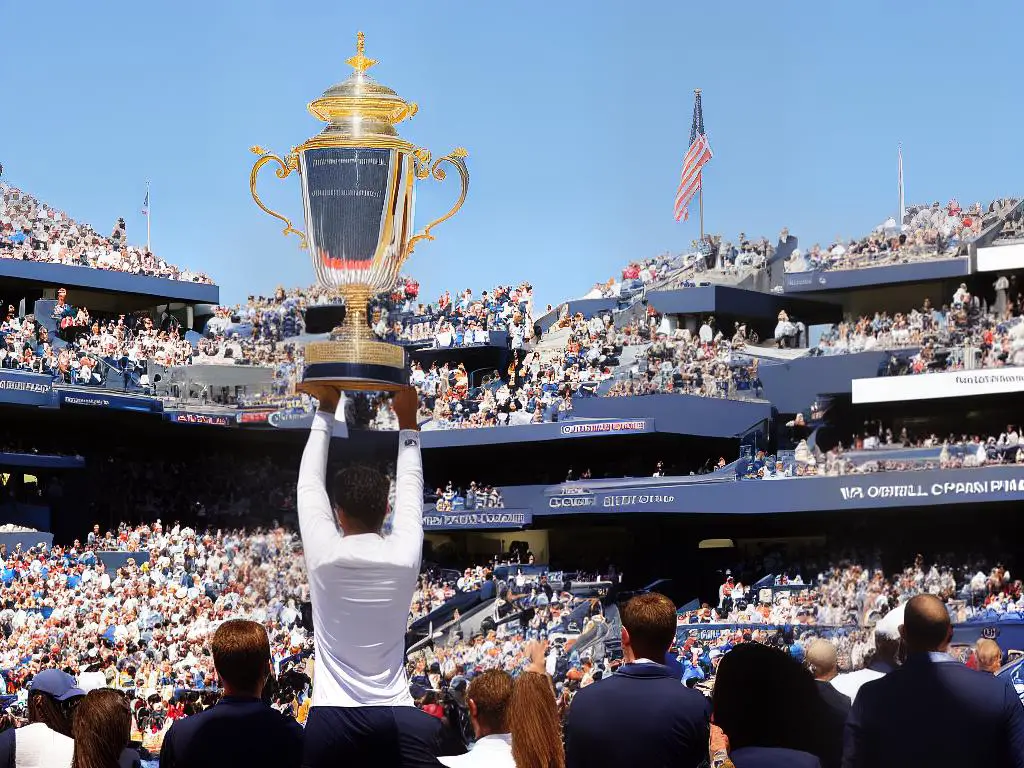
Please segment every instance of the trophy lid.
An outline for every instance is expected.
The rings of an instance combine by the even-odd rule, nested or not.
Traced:
[[[375,81],[366,72],[378,62],[364,55],[365,35],[360,31],[357,36],[357,53],[345,62],[353,67],[353,72],[347,79],[328,88],[323,95],[309,104],[308,109],[314,116],[328,124],[320,137],[355,138],[377,136],[398,136],[395,125],[416,114],[419,105],[404,100],[392,89]]]

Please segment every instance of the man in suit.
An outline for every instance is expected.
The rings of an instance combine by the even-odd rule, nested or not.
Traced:
[[[908,602],[900,631],[907,653],[906,662],[898,669],[862,687],[847,721],[843,768],[903,768],[909,765],[1002,768],[1024,768],[1024,708],[1012,687],[1005,680],[970,669],[947,654],[952,630],[946,606],[934,595],[918,595]]]
[[[160,756],[160,768],[225,768],[229,766],[245,766],[249,768],[298,768],[302,757],[303,729],[295,720],[275,710],[260,700],[272,670],[269,639],[263,626],[253,621],[234,619],[223,622],[213,635],[211,649],[215,668],[225,692],[219,703],[202,713],[177,721],[165,735]]]
[[[565,727],[567,768],[591,768],[595,766],[643,766],[647,768],[694,768],[706,760],[709,740],[709,701],[701,694],[682,685],[676,675],[662,663],[676,635],[676,608],[670,599],[656,592],[633,597],[622,610],[622,644],[625,663],[615,674],[580,690],[570,706]]]
[[[810,643],[806,651],[806,662],[815,679],[819,695],[826,707],[823,720],[827,728],[827,733],[823,734],[823,744],[828,753],[822,756],[822,768],[841,768],[845,724],[851,708],[851,699],[834,688],[831,682],[838,674],[836,649],[829,640],[817,639]]]

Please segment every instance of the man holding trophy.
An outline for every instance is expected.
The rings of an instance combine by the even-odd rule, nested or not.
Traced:
[[[465,200],[469,178],[461,148],[431,163],[431,153],[400,139],[394,125],[415,114],[418,108],[365,74],[376,62],[366,57],[360,32],[351,76],[308,105],[311,113],[328,124],[321,132],[282,158],[258,147],[249,185],[258,207],[285,223],[284,234],[296,234],[311,252],[317,280],[345,298],[345,318],[328,341],[307,344],[302,389],[320,403],[301,462],[298,486],[298,513],[311,591],[316,659],[312,708],[307,721],[303,765],[308,768],[344,765],[404,768],[438,765],[434,757],[443,751],[440,721],[415,708],[406,678],[404,641],[408,614],[421,560],[423,481],[415,388],[407,386],[404,349],[380,341],[367,325],[367,304],[376,294],[393,289],[401,267],[419,240],[432,239],[431,228],[454,215]],[[343,468],[328,483],[327,464],[336,411],[343,419],[345,390],[395,392],[394,403],[400,424],[394,515],[390,536],[380,535],[388,509],[390,482],[385,473],[366,465]],[[429,176],[444,181],[444,162],[453,165],[462,179],[461,195],[449,212],[412,236],[415,181]],[[296,172],[301,176],[306,232],[295,229],[289,219],[265,206],[255,191],[258,172],[268,162],[277,163],[279,179]]]

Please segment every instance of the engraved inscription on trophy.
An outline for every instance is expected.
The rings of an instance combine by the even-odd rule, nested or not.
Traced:
[[[347,269],[367,267],[376,252],[385,221],[384,217],[389,187],[391,151],[382,149],[346,148],[316,148],[303,152],[303,172],[306,179],[308,228],[315,253],[321,257],[328,268]]]

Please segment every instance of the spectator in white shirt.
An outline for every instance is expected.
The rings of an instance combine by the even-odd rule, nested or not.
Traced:
[[[442,722],[415,708],[404,669],[404,641],[409,607],[417,581],[423,542],[422,516],[423,476],[419,434],[416,427],[417,395],[413,387],[395,394],[394,402],[400,426],[394,516],[390,536],[380,535],[388,509],[390,483],[385,474],[367,465],[342,468],[333,481],[333,506],[326,489],[327,458],[341,393],[325,387],[311,393],[320,403],[301,462],[298,483],[298,513],[312,601],[316,662],[312,708],[306,725],[303,764],[306,768],[346,765],[402,768],[435,765],[435,757],[444,750],[441,740]]]
[[[468,708],[476,742],[472,750],[464,755],[438,758],[440,763],[451,768],[517,768],[512,753],[512,738],[508,721],[508,710],[513,691],[513,681],[511,676],[503,670],[491,669],[473,678],[467,692]]]

